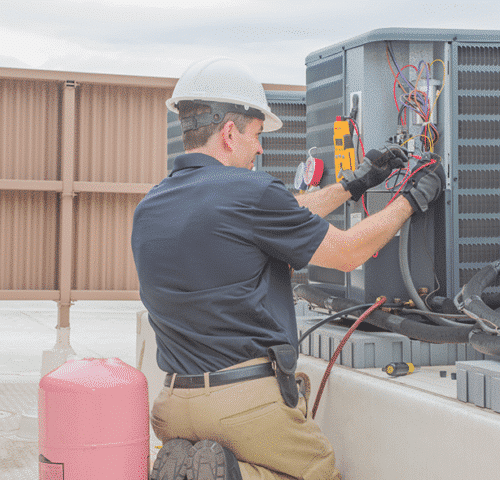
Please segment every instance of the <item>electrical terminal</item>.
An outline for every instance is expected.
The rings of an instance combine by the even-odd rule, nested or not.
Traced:
[[[392,137],[389,137],[388,142],[392,144],[402,146],[407,150],[410,155],[414,153],[415,149],[415,142],[413,138],[411,138],[406,127],[402,126],[398,126],[396,135]]]

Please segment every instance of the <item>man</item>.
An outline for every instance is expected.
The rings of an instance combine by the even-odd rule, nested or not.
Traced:
[[[157,362],[166,373],[165,386],[152,407],[152,427],[164,444],[154,464],[152,479],[236,480],[302,478],[308,480],[340,479],[332,447],[315,423],[308,417],[304,398],[298,396],[294,373],[298,340],[289,268],[300,269],[310,263],[349,272],[363,263],[390,240],[414,211],[422,211],[441,194],[443,178],[427,167],[419,171],[411,185],[387,207],[344,232],[334,227],[322,218],[350,199],[358,200],[364,191],[382,182],[394,168],[403,165],[398,153],[371,151],[349,179],[295,199],[278,180],[264,172],[251,171],[256,155],[263,153],[258,134],[281,128],[282,122],[269,109],[263,88],[247,68],[232,60],[221,58],[194,63],[182,76],[166,106],[180,115],[186,154],[177,158],[170,176],[153,188],[135,210],[132,245],[141,288],[141,296],[157,339]]]

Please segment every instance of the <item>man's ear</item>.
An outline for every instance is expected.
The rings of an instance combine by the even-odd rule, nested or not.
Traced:
[[[231,151],[234,149],[235,135],[236,124],[233,121],[226,122],[221,131],[224,148]]]

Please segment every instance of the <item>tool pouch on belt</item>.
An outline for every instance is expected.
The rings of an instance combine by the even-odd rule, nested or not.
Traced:
[[[272,362],[274,362],[276,375],[278,382],[281,394],[286,405],[292,408],[297,407],[299,395],[295,376],[295,372],[297,364],[297,357],[295,349],[289,344],[283,344],[268,348],[268,355]]]

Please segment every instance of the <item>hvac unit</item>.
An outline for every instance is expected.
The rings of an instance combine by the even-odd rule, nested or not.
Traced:
[[[306,97],[305,92],[295,91],[266,91],[266,97],[272,112],[276,114],[283,122],[283,126],[280,130],[264,133],[260,137],[263,150],[263,154],[256,157],[256,170],[265,171],[281,180],[289,190],[293,190],[295,173],[299,164],[304,161],[307,156],[306,145]]]
[[[167,169],[169,173],[172,170],[174,161],[177,156],[184,153],[184,147],[182,137],[182,132],[181,125],[178,114],[169,110],[168,109],[167,118]]]
[[[380,29],[312,53],[306,59],[307,105],[307,149],[316,148],[314,156],[323,159],[325,170],[320,187],[335,182],[335,151],[333,139],[334,122],[338,116],[347,117],[354,111],[359,135],[353,129],[353,139],[358,161],[362,158],[361,141],[365,151],[396,143],[403,146],[416,156],[430,150],[440,155],[447,175],[446,192],[427,214],[413,215],[407,244],[410,270],[415,287],[437,292],[440,296],[452,298],[482,267],[500,258],[500,31],[412,29]],[[409,299],[399,270],[400,244],[407,239],[400,234],[363,266],[348,274],[309,265],[309,279],[335,294],[363,302],[370,302],[383,293],[390,301],[394,298]],[[328,217],[329,222],[340,228],[347,228],[386,205],[396,190],[400,178],[393,179],[367,192],[364,202],[349,202]],[[490,298],[497,296],[498,285],[485,290]]]

